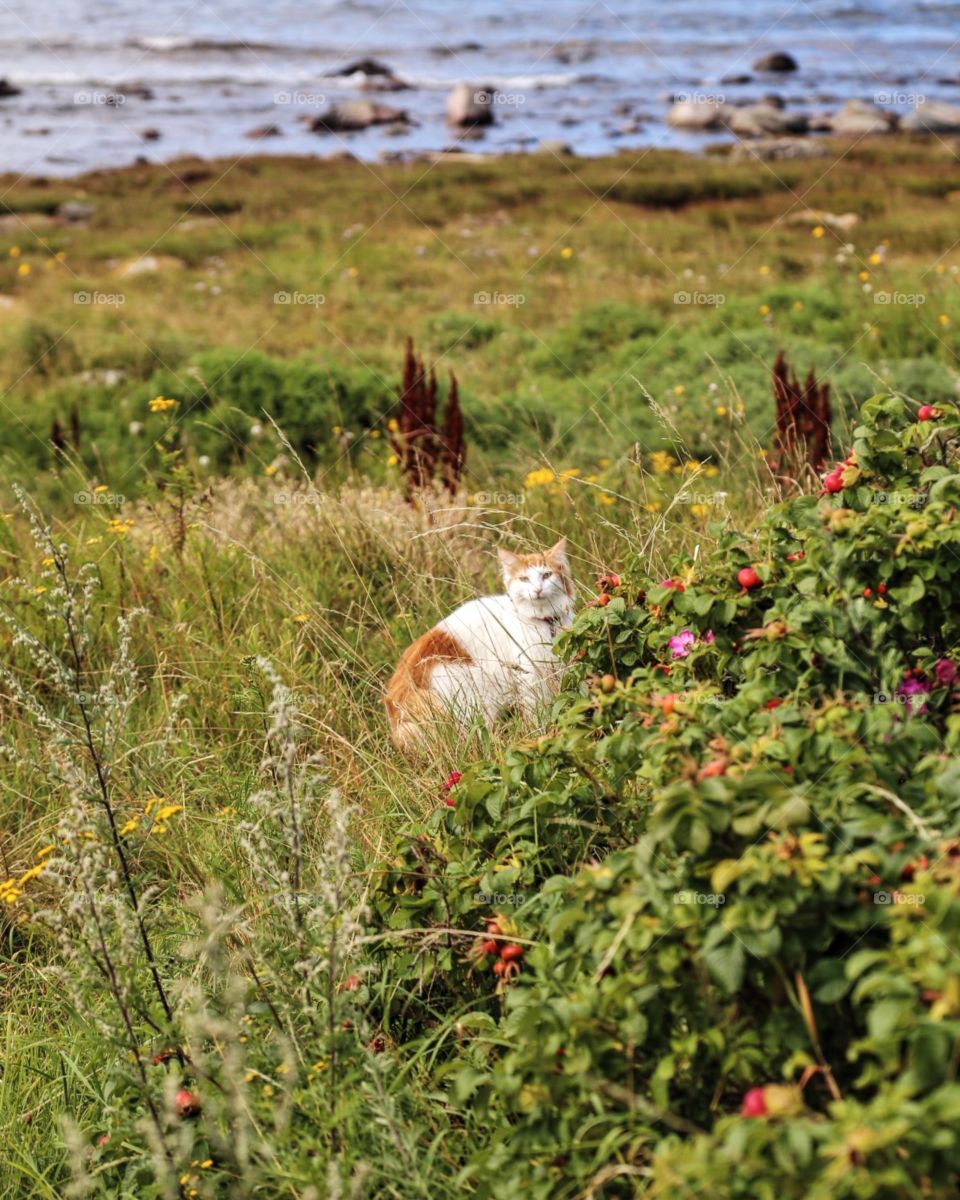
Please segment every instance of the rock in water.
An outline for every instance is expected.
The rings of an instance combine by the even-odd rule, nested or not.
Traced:
[[[367,100],[357,100],[332,105],[322,113],[309,122],[308,128],[313,132],[321,133],[334,132],[350,132],[366,129],[374,125],[387,124],[408,119],[406,111]]]
[[[447,120],[450,125],[459,127],[484,126],[494,123],[493,105],[495,92],[491,87],[471,85],[467,83],[458,83],[447,99]]]
[[[930,101],[918,105],[915,111],[901,118],[900,129],[908,132],[931,133],[960,133],[960,107],[939,101]]]
[[[702,130],[710,130],[723,128],[733,108],[717,100],[702,99],[700,100],[682,100],[673,104],[667,115],[667,123],[676,128]]]
[[[0,98],[4,98],[16,96],[21,94],[22,89],[8,82],[5,77],[0,80]]]
[[[785,52],[773,52],[764,55],[757,59],[752,65],[753,70],[757,71],[783,73],[798,70],[798,63],[791,55]]]
[[[731,131],[741,137],[760,137],[772,135],[805,133],[808,127],[808,118],[803,114],[788,114],[775,104],[767,102],[759,103],[735,108],[729,111],[725,123]]]
[[[896,113],[883,109],[872,103],[857,99],[849,99],[832,118],[831,123],[833,133],[845,135],[859,135],[888,133],[896,127],[899,119]]]
[[[268,124],[256,127],[246,132],[245,137],[251,139],[258,140],[273,137],[282,136],[282,131],[276,124]]]

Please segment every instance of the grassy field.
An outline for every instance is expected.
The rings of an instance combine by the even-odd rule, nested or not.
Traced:
[[[401,648],[453,605],[496,584],[494,544],[537,545],[568,535],[581,588],[608,567],[653,576],[673,552],[708,553],[729,526],[748,528],[778,493],[762,459],[772,433],[771,363],[778,349],[832,383],[842,431],[853,405],[886,386],[926,402],[956,393],[954,333],[960,314],[955,189],[942,147],[864,144],[821,160],[750,165],[661,153],[594,161],[535,158],[395,167],[285,159],[143,167],[68,180],[4,181],[0,261],[3,441],[4,774],[0,799],[0,876],[16,879],[51,841],[69,801],[69,760],[80,734],[60,702],[37,644],[60,654],[67,641],[57,556],[37,544],[10,488],[22,483],[74,563],[91,563],[91,688],[127,653],[138,681],[123,744],[143,748],[144,760],[119,756],[112,781],[120,819],[138,819],[149,796],[183,807],[165,835],[145,839],[133,858],[135,871],[156,884],[168,923],[160,955],[169,966],[191,922],[188,902],[208,879],[243,877],[224,829],[248,813],[269,724],[269,684],[257,662],[265,658],[300,700],[309,748],[324,758],[326,776],[355,806],[356,854],[371,862],[400,828],[434,809],[444,775],[480,754],[496,758],[520,730],[412,765],[401,763],[387,740],[379,693]],[[1,914],[0,1197],[61,1196],[68,1167],[61,1122],[66,1113],[92,1138],[116,1100],[95,1027],[78,1019],[50,973],[56,947],[17,901]],[[405,336],[439,371],[458,374],[470,452],[463,496],[412,506],[404,502],[388,440]],[[51,215],[67,200],[93,207],[85,224],[66,224]],[[51,726],[22,704],[21,687],[56,714]],[[48,895],[42,872],[30,885],[37,904]],[[157,395],[178,403],[152,412]]]

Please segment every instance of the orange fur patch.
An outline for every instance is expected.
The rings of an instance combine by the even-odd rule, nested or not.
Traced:
[[[456,638],[444,631],[434,628],[413,642],[402,654],[395,671],[386,688],[384,702],[395,740],[402,749],[410,749],[417,722],[431,715],[434,709],[434,702],[429,690],[430,678],[435,667],[442,662],[459,662],[469,666],[474,660]]]

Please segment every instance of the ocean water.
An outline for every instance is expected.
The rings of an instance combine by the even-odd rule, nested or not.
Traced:
[[[0,170],[34,174],[70,174],[91,167],[123,165],[139,158],[162,161],[186,153],[213,156],[260,152],[328,154],[345,149],[364,159],[449,147],[457,141],[444,122],[445,93],[461,80],[497,90],[496,125],[463,147],[476,152],[514,152],[534,148],[542,140],[563,140],[583,155],[651,145],[697,148],[718,137],[673,131],[664,123],[671,96],[703,92],[739,102],[776,90],[791,108],[828,112],[855,95],[905,112],[920,97],[960,103],[960,2],[922,0],[595,0],[507,3],[502,0],[314,0],[307,5],[286,0],[182,0],[57,0],[41,7],[36,0],[5,0],[0,7],[0,76],[23,91],[0,101]],[[410,89],[371,98],[407,110],[413,124],[403,134],[376,128],[350,135],[312,134],[305,123],[332,102],[360,97],[360,77],[337,74],[360,56],[386,62]],[[757,76],[750,64],[768,50],[788,50],[801,69],[783,77]],[[263,125],[277,126],[281,135],[254,142],[247,133]],[[720,82],[746,74],[747,82]]]

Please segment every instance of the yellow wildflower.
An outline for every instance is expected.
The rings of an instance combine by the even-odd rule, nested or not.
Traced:
[[[696,517],[702,517],[708,514],[708,508],[705,504],[699,503],[691,505],[691,514]]]
[[[726,406],[720,405],[715,408],[716,415],[720,417],[724,417],[728,414],[728,410]]]
[[[766,276],[770,274],[770,270],[769,266],[765,265],[761,265],[758,270],[758,273],[763,276]]]
[[[119,832],[121,836],[125,836],[134,831],[138,827],[139,821],[135,818],[129,818],[120,829]]]
[[[939,324],[943,327],[947,327],[950,323],[950,317],[946,314],[940,313],[937,318]]]
[[[298,613],[293,616],[292,619],[295,622],[301,624],[307,623],[309,620],[309,615],[306,613]]]
[[[598,498],[599,502],[600,503],[606,506],[613,506],[616,502],[616,498],[606,493],[601,493]]]
[[[390,454],[387,459],[387,466],[395,466],[398,464],[399,460],[396,454]]]
[[[31,273],[31,268],[29,264],[24,262],[19,265],[17,269],[17,274],[24,277],[27,276]]]
[[[764,303],[763,305],[759,306],[758,311],[761,315],[768,315],[770,312],[770,307]]]
[[[561,257],[565,259],[569,259],[573,256],[574,252],[572,248],[566,245],[561,251]]]
[[[874,252],[869,255],[868,260],[869,263],[874,266],[882,264],[882,257],[878,252]]]
[[[867,282],[870,277],[870,273],[865,270],[861,270],[858,274],[858,278],[860,282]]]
[[[812,231],[812,236],[815,238],[822,238],[825,234],[825,230],[824,226],[820,225],[816,225]]]
[[[164,822],[174,815],[182,811],[182,805],[178,804],[167,804],[157,810],[153,817],[156,822]]]
[[[18,246],[11,246],[8,252],[10,257],[14,258],[18,258],[22,252]]]
[[[685,385],[679,384],[673,387],[673,391],[675,395],[680,396],[684,394],[685,390]]]
[[[662,506],[659,501],[650,501],[643,506],[646,511],[652,513],[656,513],[660,511]]]
[[[530,489],[551,484],[555,481],[556,477],[554,471],[550,468],[538,468],[528,472],[524,484],[525,489]]]
[[[37,856],[38,859],[43,859],[53,852],[56,847],[54,842],[43,847],[38,851]]]
[[[166,412],[173,408],[178,404],[177,400],[161,396],[157,396],[149,402],[149,410],[153,413],[159,413]]]
[[[673,456],[665,451],[660,450],[652,452],[650,457],[651,461],[651,466],[655,474],[665,474],[669,472],[674,463]]]
[[[803,302],[798,300],[794,302],[793,306],[793,310],[797,312],[802,311],[804,307]]]
[[[393,432],[397,432],[399,429],[399,423],[396,418],[390,418],[387,423],[387,427],[389,431]]]
[[[95,486],[93,490],[95,494],[105,494],[108,490],[108,485],[103,484]]]

